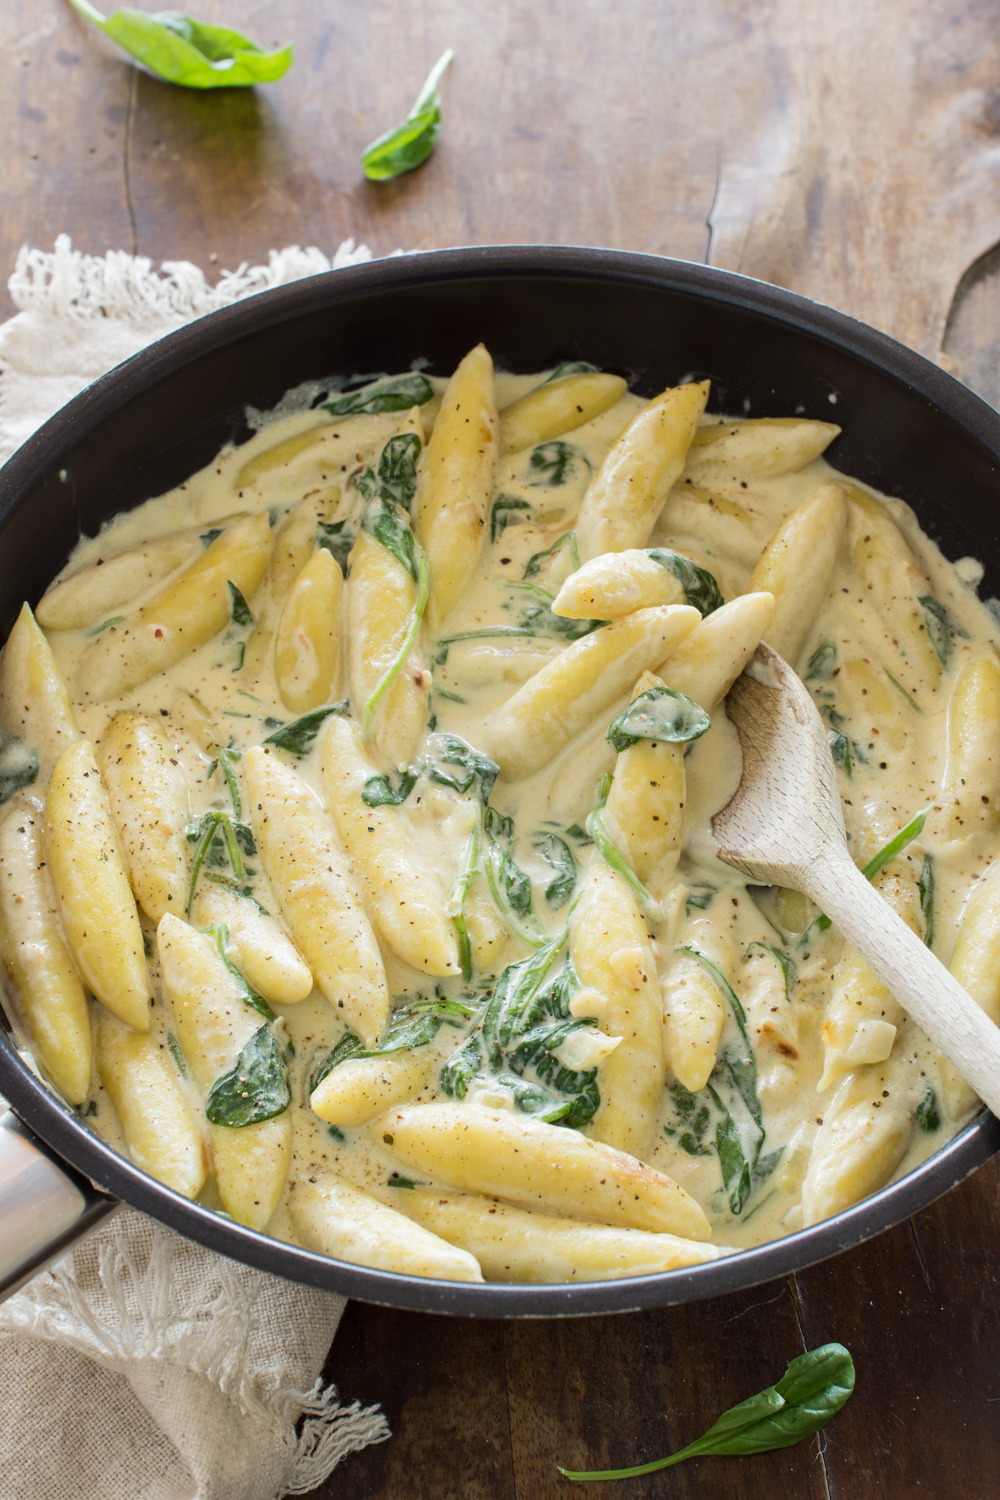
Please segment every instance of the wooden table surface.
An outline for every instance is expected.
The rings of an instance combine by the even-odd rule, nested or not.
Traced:
[[[491,242],[588,243],[656,252],[743,270],[856,313],[957,369],[988,398],[1000,397],[1000,276],[991,249],[1000,236],[1000,0],[775,0],[763,7],[742,1],[603,0],[297,0],[198,0],[198,16],[239,25],[261,43],[295,42],[293,72],[270,89],[202,94],[171,88],[140,74],[62,0],[0,6],[3,213],[0,217],[0,267],[9,269],[22,242],[48,248],[61,231],[88,253],[117,248],[222,270],[294,242],[331,251],[350,235],[374,251]],[[508,1324],[451,1320],[350,1304],[325,1370],[346,1396],[384,1405],[394,1438],[347,1459],[314,1495],[352,1500],[540,1500],[572,1493],[553,1466],[599,1467],[648,1461],[695,1438],[724,1407],[774,1381],[794,1354],[832,1338],[846,1343],[857,1361],[857,1393],[841,1417],[809,1443],[754,1459],[711,1459],[590,1493],[682,1497],[990,1500],[1000,1486],[1000,1307],[997,1272],[999,1164],[994,1164],[912,1220],[860,1249],[786,1280],[708,1303],[616,1318]],[[449,44],[457,59],[443,86],[445,125],[437,155],[422,170],[393,184],[367,185],[357,163],[362,146],[406,112],[429,66]]]

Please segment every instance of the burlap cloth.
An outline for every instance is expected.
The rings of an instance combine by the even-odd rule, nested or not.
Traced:
[[[314,1489],[344,1455],[389,1436],[379,1409],[341,1406],[336,1389],[317,1380],[345,1305],[344,1299],[287,1283],[218,1257],[126,1209],[64,1261],[0,1306],[0,1500],[269,1500]],[[83,256],[62,235],[53,254],[22,250],[9,284],[19,314],[0,327],[0,461],[4,460],[51,414],[98,376],[164,334],[220,306],[279,284],[370,257],[367,249],[345,241],[331,261],[316,248],[273,251],[268,267],[242,267],[212,287],[189,262],[165,263],[157,274],[147,260],[113,251],[103,258]]]

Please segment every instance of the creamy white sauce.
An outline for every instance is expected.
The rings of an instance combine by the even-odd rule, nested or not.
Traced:
[[[773,1239],[799,1226],[800,1191],[814,1137],[837,1089],[815,1091],[822,1067],[821,1031],[841,944],[835,932],[803,950],[789,944],[797,965],[795,1046],[789,1049],[771,1018],[781,1007],[745,995],[766,1128],[765,1152],[782,1154],[739,1218],[732,1214],[716,1154],[691,1155],[677,1143],[682,1127],[668,1089],[664,1096],[663,1126],[648,1162],[678,1181],[707,1210],[716,1242],[738,1248]],[[97,538],[80,541],[62,576],[69,576],[142,542],[188,528],[206,531],[230,516],[276,507],[276,527],[302,498],[334,484],[342,490],[337,516],[359,515],[360,497],[348,484],[353,473],[375,461],[400,417],[344,418],[322,451],[308,449],[243,490],[236,477],[256,457],[328,420],[325,413],[284,406],[273,421],[256,414],[256,435],[169,493],[115,519]],[[851,779],[841,778],[846,826],[854,846],[880,845],[937,795],[943,767],[948,689],[969,653],[1000,639],[996,626],[972,590],[983,572],[972,558],[950,565],[899,501],[890,504],[942,603],[962,629],[949,673],[937,690],[926,690],[909,675],[923,712],[911,712],[904,746],[892,754],[871,733]],[[178,690],[196,695],[226,738],[244,751],[294,716],[282,705],[269,655],[253,677],[238,669],[240,631],[233,628],[119,700],[94,704],[73,697],[80,728],[95,743],[118,709],[137,708],[166,726],[189,780],[192,818],[224,802],[224,786],[207,775],[209,759],[176,713]],[[547,488],[532,484],[525,451],[500,460],[495,491],[515,501],[496,540],[487,544],[477,578],[447,622],[448,637],[519,620],[531,597],[509,585],[522,579],[527,562],[570,528],[590,478],[641,402],[628,394],[606,414],[566,435],[580,456],[563,485]],[[737,737],[720,706],[710,732],[690,747],[680,886],[673,891],[655,945],[667,996],[673,948],[685,933],[687,894],[715,892],[707,909],[689,912],[729,936],[738,958],[751,943],[776,943],[774,893],[749,894],[742,880],[718,859],[709,821],[735,791],[741,771]],[[785,516],[836,473],[819,458],[799,471],[768,480],[713,482],[713,491],[743,515],[717,510],[703,529],[677,519],[669,502],[649,545],[674,546],[714,573],[727,600],[745,590],[759,552]],[[610,712],[538,773],[515,783],[498,782],[491,802],[518,822],[518,861],[532,878],[535,909],[549,933],[557,932],[566,914],[548,909],[543,888],[552,871],[531,851],[526,834],[545,825],[583,827],[595,801],[597,783],[616,759],[604,736]],[[362,1130],[332,1133],[308,1108],[307,1076],[344,1030],[327,1001],[316,993],[281,1013],[296,1052],[292,1068],[294,1143],[290,1181],[327,1169],[382,1189],[398,1167]],[[429,649],[437,727],[476,743],[485,718],[561,648],[557,641],[526,638],[456,642],[441,660]],[[891,653],[884,626],[843,557],[826,601],[809,634],[806,657],[826,635],[837,641],[840,656]],[[439,787],[412,796],[402,808],[445,891],[455,879],[469,829],[464,803]],[[920,848],[934,848],[937,862],[936,951],[947,962],[965,897],[995,850],[985,837],[947,846],[929,827]],[[937,1080],[938,1058],[930,1044],[912,1029],[896,1043],[908,1047],[914,1088]],[[71,688],[89,633],[78,629],[49,635],[56,659]],[[895,1174],[903,1176],[962,1123],[945,1117],[936,1133],[917,1131]],[[391,995],[430,994],[428,982],[384,950]],[[446,1023],[431,1044],[436,1067],[418,1102],[440,1098],[437,1069],[464,1035]],[[126,1147],[109,1098],[95,1082],[96,1115],[87,1122],[121,1151]],[[164,1040],[172,1026],[153,957],[153,1032]],[[500,409],[537,384],[537,378],[498,375]],[[570,567],[565,549],[546,564],[541,576],[551,590]],[[316,754],[295,761],[295,770],[321,795]],[[580,1067],[596,1059],[601,1044],[581,1038],[570,1049]],[[295,1230],[282,1203],[269,1232],[295,1243]],[[271,913],[278,908],[256,861],[255,895]],[[267,579],[249,604],[258,620],[269,613]],[[495,971],[528,950],[511,939]],[[130,613],[162,587],[160,579],[127,605]],[[445,981],[440,992],[454,996],[468,991],[461,981]],[[599,857],[582,842],[573,849],[581,864]],[[741,1137],[752,1138],[750,1118],[734,1120]],[[493,1105],[499,1101],[485,1084],[474,1097]],[[736,1039],[735,1021],[729,1014],[722,1044]],[[623,680],[619,711],[634,685]],[[211,1184],[203,1201],[219,1206]]]

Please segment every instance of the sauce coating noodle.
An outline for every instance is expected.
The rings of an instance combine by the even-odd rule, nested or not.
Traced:
[[[905,846],[873,875],[878,889],[996,1020],[1000,1010],[1000,668],[997,627],[968,582],[976,567],[946,561],[906,508],[835,472],[823,455],[839,428],[809,419],[728,420],[703,413],[709,386],[678,386],[645,403],[616,378],[577,364],[527,377],[497,373],[480,345],[450,380],[390,376],[271,422],[187,481],[82,541],[36,611],[21,613],[0,663],[0,944],[12,1021],[35,1065],[103,1138],[173,1188],[277,1237],[364,1264],[459,1280],[568,1281],[643,1274],[715,1258],[822,1220],[915,1166],[962,1125],[978,1101],[863,963],[798,892],[752,886],[718,859],[709,821],[739,784],[740,751],[722,699],[762,637],[788,657],[826,718],[855,862],[864,867],[913,819]]]

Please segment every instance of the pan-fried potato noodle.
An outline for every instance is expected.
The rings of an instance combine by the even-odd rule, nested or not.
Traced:
[[[1000,631],[967,582],[976,566],[947,562],[907,509],[835,470],[837,428],[816,414],[726,417],[709,385],[674,373],[642,395],[584,360],[514,377],[477,344],[451,372],[382,374],[289,407],[187,482],[83,539],[43,598],[23,607],[0,658],[0,951],[9,1021],[42,1076],[101,1137],[171,1189],[314,1253],[407,1275],[523,1283],[598,1280],[697,1266],[821,1221],[910,1170],[960,1128],[979,1101],[857,955],[799,892],[752,886],[718,858],[710,823],[738,785],[742,761],[725,696],[763,639],[790,660],[825,720],[855,861],[995,1021],[1000,1010]]]

